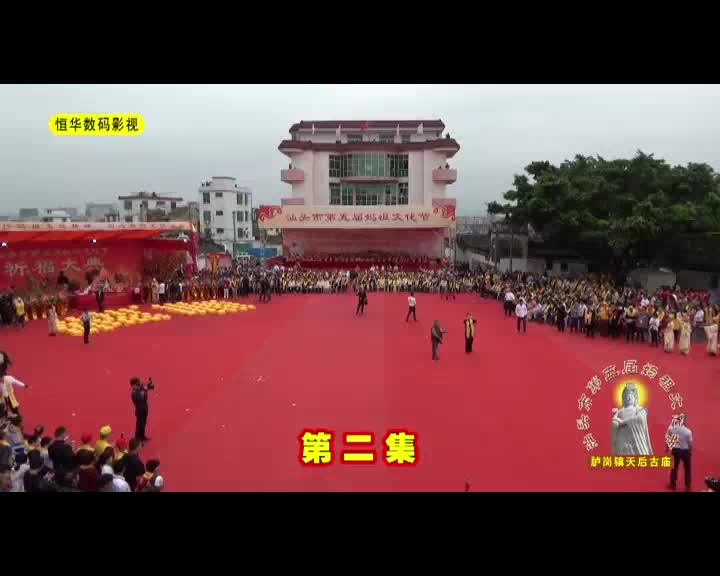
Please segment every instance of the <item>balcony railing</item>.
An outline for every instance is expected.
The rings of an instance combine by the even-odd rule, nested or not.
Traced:
[[[448,184],[454,183],[457,179],[457,169],[434,169],[432,176],[434,182],[438,182]]]
[[[304,182],[304,170],[300,169],[285,169],[281,171],[281,180],[286,183]]]

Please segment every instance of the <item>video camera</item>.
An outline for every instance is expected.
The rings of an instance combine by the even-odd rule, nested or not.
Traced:
[[[138,378],[132,378],[130,382],[132,387],[138,386],[142,390],[148,391],[156,389],[152,380],[152,378],[148,378],[148,382],[144,383]]]

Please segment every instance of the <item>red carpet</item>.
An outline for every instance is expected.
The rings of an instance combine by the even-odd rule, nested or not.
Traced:
[[[143,450],[143,458],[160,457],[168,491],[462,491],[467,476],[472,490],[517,491],[664,490],[669,473],[666,469],[590,470],[575,422],[579,415],[577,402],[589,379],[608,365],[636,358],[640,367],[649,361],[660,368],[647,401],[654,452],[662,453],[662,439],[671,414],[669,401],[656,382],[663,373],[671,374],[683,399],[696,444],[693,464],[695,489],[702,489],[705,474],[720,474],[720,418],[720,360],[708,358],[697,345],[689,358],[640,345],[558,333],[552,328],[529,323],[527,336],[519,336],[498,303],[463,294],[449,303],[434,295],[418,294],[418,323],[405,323],[406,295],[370,294],[366,317],[354,317],[356,298],[350,295],[281,296],[251,312],[219,317],[175,317],[172,321],[138,326],[96,336],[88,347],[77,337],[48,338],[44,321],[33,322],[24,332],[0,331],[0,346],[14,358],[13,374],[33,387],[17,393],[28,428],[43,422],[47,431],[63,423],[75,438],[106,423],[130,437],[134,424],[128,378],[152,376],[157,386],[152,398],[148,432],[152,440]],[[405,429],[418,434],[418,464],[413,467],[390,467],[382,463],[347,466],[339,461],[343,432],[374,431],[376,451],[388,429]],[[298,436],[304,428],[327,428],[336,432],[335,464],[314,468],[300,466]],[[606,383],[592,400],[590,430],[599,443],[598,454],[608,454],[611,390]],[[469,309],[478,320],[474,354],[464,354],[462,318]],[[432,319],[438,319],[448,331],[437,363],[432,363],[429,336]]]

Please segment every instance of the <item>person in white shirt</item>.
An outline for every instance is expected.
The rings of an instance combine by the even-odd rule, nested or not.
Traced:
[[[680,462],[682,462],[684,467],[685,483],[686,491],[691,491],[691,459],[693,439],[692,432],[686,425],[687,419],[685,414],[680,414],[676,421],[673,421],[667,431],[666,437],[674,437],[677,441],[674,447],[672,447],[673,465],[670,480],[670,487],[672,490],[676,489],[678,471]]]
[[[123,476],[125,468],[124,458],[116,461],[113,464],[113,471],[112,492],[131,492],[130,486]]]
[[[409,305],[408,312],[406,318],[407,323],[411,314],[412,314],[414,320],[417,322],[416,313],[416,300],[412,291],[408,299],[408,307]]]
[[[523,333],[526,333],[527,329],[527,306],[524,299],[522,297],[519,302],[515,308],[515,313],[517,317],[517,330],[520,334],[520,328],[522,323],[523,329]]]
[[[28,385],[7,374],[8,369],[12,363],[10,357],[4,352],[0,350],[0,393],[9,413],[19,415],[19,403],[16,398],[14,392],[14,387],[29,389]]]
[[[659,345],[659,333],[660,321],[656,312],[649,321],[649,328],[651,339],[651,346],[658,347]]]
[[[11,471],[12,485],[12,492],[25,492],[24,485],[24,476],[31,466],[27,463],[28,457],[25,452],[21,452],[15,455],[15,461]]]
[[[505,301],[504,305],[505,309],[505,315],[509,317],[512,315],[512,312],[515,308],[515,296],[509,289],[505,296]]]
[[[160,303],[165,303],[165,293],[166,287],[165,282],[160,282],[160,283],[158,287],[158,292]]]
[[[704,325],[705,315],[703,308],[699,308],[695,314],[694,319],[694,326],[696,327],[700,327]]]

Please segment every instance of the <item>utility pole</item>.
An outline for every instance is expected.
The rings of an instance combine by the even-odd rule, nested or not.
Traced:
[[[510,225],[511,232],[510,241],[510,268],[509,270],[511,275],[513,272],[513,259],[514,237],[514,227],[512,223]]]

